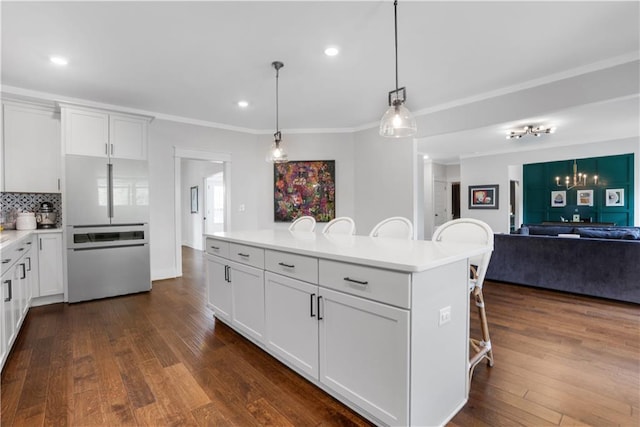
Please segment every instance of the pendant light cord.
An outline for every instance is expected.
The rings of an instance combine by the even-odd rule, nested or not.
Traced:
[[[280,133],[279,132],[279,82],[279,68],[276,68],[276,134]]]
[[[399,87],[398,80],[398,41],[397,18],[397,0],[395,0],[394,3],[394,14],[395,46],[395,59],[396,91],[396,95],[398,92]]]

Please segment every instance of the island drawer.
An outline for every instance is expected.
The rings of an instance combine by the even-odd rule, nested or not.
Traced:
[[[384,303],[408,309],[410,308],[411,278],[410,274],[348,263],[319,259],[319,282],[321,286]]]
[[[318,260],[317,258],[276,251],[270,250],[265,251],[265,269],[269,271],[300,280],[315,284],[318,284]]]
[[[220,240],[208,237],[206,239],[206,252],[209,254],[215,255],[227,258],[229,257],[229,249],[230,243],[225,241]]]
[[[264,269],[264,249],[240,244],[230,243],[229,250],[229,259],[240,263],[252,266],[257,268]]]

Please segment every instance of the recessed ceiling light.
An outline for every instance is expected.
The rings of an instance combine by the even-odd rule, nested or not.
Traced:
[[[423,159],[427,160],[428,158],[429,160],[429,155],[428,154],[424,154],[423,157]]]
[[[242,101],[238,101],[237,104],[240,108],[247,108],[249,104],[249,102],[248,101],[240,100]]]
[[[324,52],[326,56],[334,56],[338,55],[339,51],[338,48],[334,47],[327,47]]]
[[[68,64],[68,60],[66,58],[59,56],[51,56],[50,59],[51,62],[55,64],[60,66],[64,66]]]

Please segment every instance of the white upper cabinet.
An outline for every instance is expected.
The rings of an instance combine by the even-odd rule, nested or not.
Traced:
[[[4,191],[13,192],[43,192],[47,193],[60,192],[61,164],[60,129],[60,116],[50,107],[9,102],[5,102],[3,106],[4,168]]]
[[[60,104],[62,114],[63,138],[66,154],[71,154],[97,157],[147,160],[147,139],[148,125],[152,117],[131,115]]]

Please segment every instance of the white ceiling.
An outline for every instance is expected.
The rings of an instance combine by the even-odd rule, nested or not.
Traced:
[[[285,66],[280,72],[280,127],[284,130],[353,130],[375,125],[386,108],[388,90],[394,90],[393,1],[336,1],[82,2],[2,2],[2,85],[12,91],[18,88],[132,108],[160,115],[182,117],[258,133],[273,132],[275,124],[275,71],[270,67],[273,60],[283,61]],[[498,2],[470,1],[400,1],[398,8],[399,32],[399,84],[407,87],[407,106],[418,114],[464,99],[494,92],[621,57],[637,57],[640,46],[640,1]],[[69,66],[60,69],[47,60],[52,53],[69,57]],[[481,130],[475,133],[474,151],[491,151],[500,147],[478,143]],[[341,53],[331,59],[322,53],[328,45],[339,46]],[[235,105],[241,98],[251,102],[245,111]],[[418,138],[432,137],[420,128]],[[454,155],[473,154],[460,148]],[[449,159],[452,151],[438,155]]]

